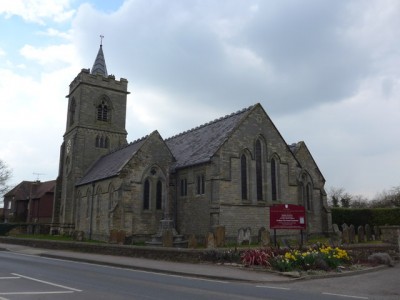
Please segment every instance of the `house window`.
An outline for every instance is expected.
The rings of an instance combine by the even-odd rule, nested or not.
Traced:
[[[247,160],[245,155],[243,154],[242,153],[241,160],[241,190],[242,200],[247,200]]]
[[[98,105],[97,110],[97,120],[102,121],[108,121],[108,107],[104,100],[102,103]]]
[[[256,180],[257,196],[257,200],[263,200],[263,190],[262,167],[262,153],[261,144],[260,140],[257,140],[256,143],[255,151],[256,167]]]
[[[180,182],[180,195],[183,196],[187,196],[187,179],[185,178],[183,179],[181,179]]]
[[[162,208],[162,183],[159,179],[157,183],[156,196],[156,209],[159,210]]]
[[[149,210],[150,206],[150,183],[148,179],[147,178],[144,184],[143,204],[143,209],[145,210]]]
[[[276,201],[278,197],[277,196],[278,193],[276,192],[278,191],[277,184],[277,177],[276,166],[276,162],[274,158],[272,158],[271,161],[271,182],[272,200],[275,201]]]
[[[202,175],[198,175],[197,178],[197,194],[200,195],[204,194],[205,192],[205,177],[202,173]]]
[[[6,208],[6,209],[10,210],[11,208],[11,201],[7,201]]]

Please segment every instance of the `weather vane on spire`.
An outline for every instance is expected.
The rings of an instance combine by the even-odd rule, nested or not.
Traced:
[[[100,35],[101,40],[101,44],[100,44],[102,47],[102,41],[104,37],[103,35]]]

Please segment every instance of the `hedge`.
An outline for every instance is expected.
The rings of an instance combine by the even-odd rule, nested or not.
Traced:
[[[369,224],[371,226],[398,225],[400,225],[400,208],[384,208],[364,209],[342,208],[331,208],[332,214],[332,223],[340,225],[344,223],[348,225],[353,224],[356,228],[361,225]]]

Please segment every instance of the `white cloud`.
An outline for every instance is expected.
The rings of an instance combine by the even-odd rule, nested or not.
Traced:
[[[51,37],[58,37],[62,38],[66,40],[71,40],[72,36],[72,34],[71,30],[64,32],[66,31],[60,31],[56,29],[52,28],[47,28],[46,31],[39,32],[40,35]]]
[[[37,62],[42,65],[47,65],[61,62],[64,63],[69,63],[73,62],[75,57],[77,57],[74,46],[70,44],[63,44],[59,45],[53,45],[46,47],[40,48],[29,45],[23,46],[19,53],[27,59],[32,60]]]
[[[57,173],[58,149],[65,129],[66,103],[65,97],[70,82],[82,68],[91,67],[98,49],[100,33],[104,35],[103,48],[109,73],[129,80],[127,127],[131,141],[157,129],[165,138],[258,102],[262,104],[288,143],[305,140],[327,180],[327,186],[341,186],[352,193],[371,196],[375,193],[398,184],[400,143],[395,135],[400,125],[398,116],[400,92],[400,41],[397,37],[400,26],[400,3],[394,0],[331,2],[327,3],[316,0],[271,2],[234,0],[226,2],[204,1],[168,1],[136,0],[125,1],[119,9],[109,14],[96,10],[97,5],[84,4],[71,8],[73,1],[53,1],[48,8],[40,1],[3,1],[0,14],[21,16],[25,20],[42,24],[48,20],[56,21],[70,17],[71,29],[63,32],[56,25],[39,32],[49,46],[25,45],[19,52],[27,60],[11,64],[9,48],[0,55],[7,58],[4,64],[9,70],[0,70],[0,76],[5,79],[0,84],[1,103],[7,112],[0,124],[2,140],[9,141],[0,150],[0,155],[7,154],[20,178],[29,179],[33,171],[53,174]],[[54,165],[54,169],[40,170],[46,164]],[[37,77],[26,77],[34,70]],[[59,38],[64,39],[62,44],[55,44]],[[44,106],[52,113],[44,113]],[[47,146],[45,156],[42,144]],[[5,123],[13,124],[8,128]]]
[[[4,14],[8,18],[15,15],[22,17],[26,21],[33,22],[41,24],[45,24],[45,20],[49,19],[55,22],[62,22],[72,18],[75,12],[73,9],[68,9],[71,5],[71,0],[59,0],[55,1],[47,0],[13,0],[11,1],[2,1],[0,7],[0,14]]]
[[[1,47],[0,49],[0,56],[5,56],[6,54],[6,53]]]

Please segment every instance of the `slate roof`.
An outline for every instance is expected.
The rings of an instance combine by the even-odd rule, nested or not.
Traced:
[[[233,131],[255,105],[215,120],[167,139],[166,143],[176,160],[174,167],[176,168],[180,168],[203,163],[208,162],[211,158],[229,137]]]
[[[255,104],[245,109],[220,118],[187,131],[165,140],[166,144],[170,150],[176,161],[173,167],[180,168],[208,162],[211,158],[229,137],[234,130],[255,106]],[[125,165],[141,147],[148,137],[147,136],[130,144],[123,148],[106,155],[97,160],[88,171],[76,184],[79,186],[118,175]]]
[[[77,185],[82,185],[103,179],[115,176],[120,172],[125,165],[140,148],[146,140],[148,136],[146,136],[129,144],[123,148],[117,150],[99,158],[92,166],[84,176],[77,183]]]
[[[15,200],[27,200],[30,198],[35,199],[39,199],[45,194],[54,192],[56,182],[57,181],[54,180],[50,181],[43,182],[37,181],[23,181],[11,190],[4,195],[4,197],[15,197]]]
[[[108,76],[107,71],[104,55],[102,48],[102,46],[101,44],[97,55],[95,61],[91,70],[91,74],[95,74],[93,75],[99,74],[104,75],[102,76],[106,77]]]

